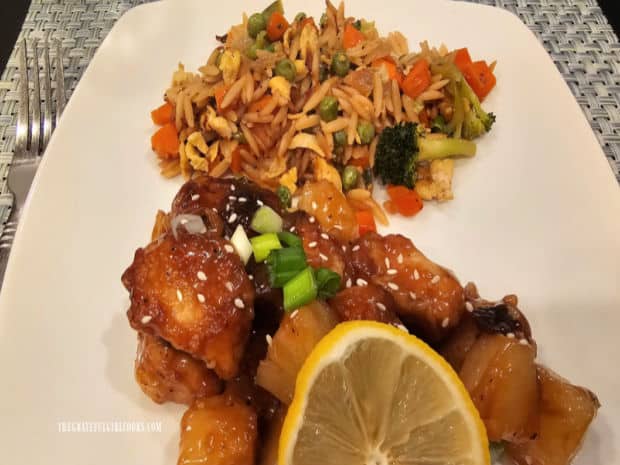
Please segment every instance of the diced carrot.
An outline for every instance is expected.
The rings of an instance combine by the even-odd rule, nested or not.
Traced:
[[[428,62],[426,59],[420,59],[415,63],[413,67],[404,79],[401,86],[403,92],[411,98],[414,99],[427,89],[431,83],[431,75]]]
[[[173,115],[173,106],[169,102],[165,102],[165,103],[156,109],[151,112],[151,117],[154,124],[162,126],[172,121]]]
[[[228,85],[227,87],[224,83],[216,88],[214,95],[216,101],[216,105],[218,113],[221,113],[224,109],[220,106],[228,90]]]
[[[239,144],[232,153],[231,158],[231,163],[230,167],[232,172],[235,174],[237,174],[241,172],[242,159],[241,156],[241,147]]]
[[[366,156],[365,157],[357,158],[351,158],[348,163],[351,165],[362,168],[362,169],[370,167],[369,166],[369,158],[370,157]]]
[[[271,102],[273,97],[269,94],[265,94],[265,95],[260,98],[260,99],[255,101],[250,104],[248,108],[248,112],[252,113],[261,111],[264,108]]]
[[[349,22],[345,27],[344,31],[343,40],[343,47],[346,49],[352,48],[364,40],[366,39],[363,33],[357,29]]]
[[[396,80],[399,85],[401,85],[404,77],[401,71],[397,67],[394,61],[391,57],[388,56],[376,59],[372,62],[372,66],[377,68],[383,66],[386,70],[390,79]]]
[[[270,16],[267,27],[267,35],[269,39],[273,42],[281,39],[288,28],[289,24],[285,18],[282,14],[278,12],[274,12]]]
[[[303,30],[304,28],[307,24],[311,25],[314,29],[318,31],[318,29],[312,17],[308,17],[301,21],[300,26],[300,30]]]
[[[473,90],[480,99],[482,101],[494,87],[496,83],[496,78],[485,61],[478,61],[470,64],[463,72],[464,77]]]
[[[416,191],[402,186],[395,186],[391,185],[387,187],[387,192],[393,205],[400,214],[404,216],[412,216],[419,212],[423,208],[423,204],[422,200]]]
[[[463,72],[467,66],[469,66],[472,62],[470,55],[467,48],[462,48],[457,50],[454,56],[454,64]]]
[[[370,210],[360,210],[356,212],[356,217],[358,225],[359,231],[359,235],[362,236],[368,232],[376,232],[376,226],[373,214]]]
[[[168,159],[177,158],[179,146],[178,136],[175,124],[170,122],[161,127],[152,135],[151,140],[152,148],[161,159]]]

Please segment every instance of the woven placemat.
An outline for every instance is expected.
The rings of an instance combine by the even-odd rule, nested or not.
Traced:
[[[479,0],[478,3],[500,6],[516,14],[539,38],[559,69],[582,108],[595,133],[616,176],[620,180],[620,43],[595,0]],[[18,39],[60,39],[63,47],[66,83],[70,95],[98,46],[120,16],[129,9],[148,0],[65,0],[61,2],[49,0],[33,0]],[[16,51],[14,50],[1,77],[0,88],[0,225],[5,223],[12,200],[6,189],[6,178],[14,146],[16,115],[18,100]]]

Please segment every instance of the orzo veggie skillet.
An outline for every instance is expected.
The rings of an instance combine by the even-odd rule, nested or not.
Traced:
[[[344,193],[364,223],[388,222],[384,211],[410,216],[420,211],[425,200],[448,200],[452,198],[453,157],[476,155],[476,146],[472,140],[488,132],[496,117],[482,109],[481,102],[495,85],[494,64],[472,60],[466,48],[450,51],[444,45],[433,49],[424,41],[418,51],[410,51],[405,38],[399,31],[380,36],[373,21],[346,17],[342,2],[337,8],[329,2],[321,18],[308,17],[302,12],[287,20],[281,2],[277,1],[262,11],[243,16],[243,21],[218,38],[221,43],[197,73],[186,71],[182,65],[175,71],[163,105],[152,112],[153,121],[160,126],[152,137],[152,147],[159,157],[162,176],[171,177],[181,174],[187,178],[195,172],[205,172],[216,178],[230,174],[245,177],[287,199],[308,181],[326,179]],[[388,185],[389,200],[381,206],[371,196],[376,180]]]

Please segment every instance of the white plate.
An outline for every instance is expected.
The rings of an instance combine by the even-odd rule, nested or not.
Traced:
[[[181,406],[154,404],[141,393],[132,376],[136,337],[124,316],[129,301],[119,279],[137,247],[146,243],[156,209],[168,207],[181,181],[160,179],[148,141],[153,130],[148,111],[159,104],[172,72],[180,60],[192,70],[204,62],[215,44],[214,35],[237,23],[244,8],[241,0],[213,3],[200,0],[156,3],[138,7],[122,17],[100,47],[72,97],[41,165],[13,250],[0,303],[0,451],[3,463],[94,464],[175,464]],[[498,85],[484,105],[498,114],[497,126],[480,144],[477,158],[458,163],[454,181],[455,200],[440,206],[429,204],[414,221],[393,220],[391,230],[405,232],[432,258],[454,270],[463,281],[474,280],[485,297],[496,298],[508,293],[517,293],[539,343],[540,359],[574,382],[588,386],[598,394],[603,405],[575,464],[620,464],[620,380],[617,373],[620,296],[620,197],[617,183],[579,107],[541,45],[517,18],[499,9],[468,4],[407,0],[377,7],[376,0],[365,0],[349,5],[349,14],[374,18],[382,32],[399,29],[409,37],[412,47],[423,39],[453,47],[468,46],[474,58],[498,59]],[[161,433],[60,433],[57,428],[60,421],[162,421]],[[302,10],[319,15],[323,3],[297,0],[285,4],[289,14]]]

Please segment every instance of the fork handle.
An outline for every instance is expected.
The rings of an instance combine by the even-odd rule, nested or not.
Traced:
[[[17,226],[17,208],[14,206],[11,210],[9,217],[0,237],[0,289],[1,289],[4,281],[4,277],[9,257]]]

